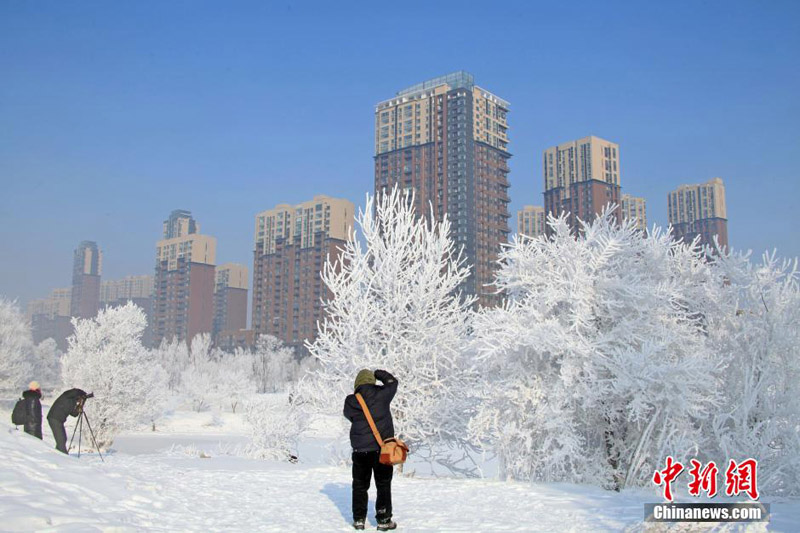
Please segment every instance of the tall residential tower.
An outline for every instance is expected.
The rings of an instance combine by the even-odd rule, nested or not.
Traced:
[[[557,216],[565,212],[569,213],[568,221],[573,231],[577,232],[580,228],[579,219],[588,222],[594,219],[608,204],[620,205],[620,162],[619,145],[592,135],[575,141],[571,141],[545,150],[543,160],[545,217],[549,214]],[[613,212],[618,224],[622,219],[619,207]]]
[[[216,267],[216,283],[214,296],[215,304],[215,310],[213,328],[213,334],[215,341],[222,332],[236,332],[247,328],[247,306],[249,271],[245,265],[233,263],[226,263]]]
[[[354,221],[354,205],[348,200],[319,195],[309,201],[296,205],[281,204],[272,209],[257,214],[255,218],[254,263],[252,305],[252,328],[254,335],[267,334],[275,336],[294,348],[299,355],[305,352],[304,342],[316,338],[317,324],[323,317],[322,301],[332,297],[320,274],[328,256],[333,263],[338,259],[351,231]]]
[[[451,222],[452,237],[457,247],[462,247],[472,270],[463,290],[468,294],[477,294],[481,305],[495,305],[501,300],[491,285],[501,244],[507,243],[509,231],[508,159],[512,156],[508,150],[508,121],[509,103],[475,84],[473,75],[460,71],[423,82],[398,92],[394,97],[377,104],[375,111],[375,193],[396,186],[415,192],[417,214],[427,216],[432,213],[435,220],[441,221],[446,214]]]
[[[189,342],[198,333],[211,333],[214,311],[215,265],[216,241],[214,237],[198,234],[199,226],[188,211],[173,211],[168,220],[164,222],[164,238],[157,243],[153,304],[153,314],[154,346],[165,340],[177,339]]]
[[[623,194],[621,201],[622,216],[623,220],[635,220],[637,228],[644,232],[647,232],[646,203],[645,198],[632,196],[627,194]]]
[[[102,267],[102,253],[94,241],[83,241],[74,252],[73,261],[73,270],[71,300],[71,316],[79,318],[93,318],[98,314],[100,303],[100,283]]]
[[[702,184],[682,185],[668,194],[668,219],[676,238],[690,241],[699,235],[703,245],[713,245],[714,237],[718,237],[719,245],[724,248],[728,247],[727,215],[724,184],[722,178],[716,177]]]
[[[527,236],[533,238],[539,237],[545,234],[545,217],[544,208],[540,206],[527,205],[517,212],[517,230],[518,234]]]

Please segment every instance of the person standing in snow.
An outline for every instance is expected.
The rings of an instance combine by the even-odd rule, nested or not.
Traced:
[[[368,504],[368,491],[373,473],[377,490],[376,510],[377,530],[384,531],[395,529],[397,525],[392,519],[391,484],[393,472],[393,466],[380,463],[380,447],[373,433],[356,395],[361,394],[383,439],[394,437],[393,421],[390,409],[390,404],[397,390],[398,383],[395,377],[385,370],[371,371],[365,368],[357,374],[354,385],[354,393],[347,396],[344,403],[343,415],[351,422],[350,437],[352,452],[352,496],[353,528],[362,531],[365,527]],[[380,381],[383,385],[377,385],[375,381]]]
[[[80,415],[83,401],[89,396],[81,389],[73,388],[62,393],[53,404],[48,412],[47,419],[56,442],[56,449],[67,455],[67,437],[64,425],[68,416],[76,417]]]
[[[25,420],[24,429],[25,433],[29,434],[42,440],[42,409],[40,401],[42,397],[40,385],[37,381],[32,381],[29,385],[28,389],[21,394],[24,401],[25,409]]]

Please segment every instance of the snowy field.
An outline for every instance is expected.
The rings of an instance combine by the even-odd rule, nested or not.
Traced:
[[[55,452],[48,427],[44,444],[3,422],[0,426],[0,531],[350,531],[350,475],[347,466],[328,466],[318,457],[326,439],[312,439],[302,447],[300,464],[250,459],[234,455],[248,442],[240,415],[178,412],[158,422],[157,430],[119,436],[104,463],[94,454],[67,457]],[[657,501],[657,493],[646,490],[628,491],[618,494],[587,486],[397,476],[393,485],[395,516],[402,531],[577,531],[666,531],[660,526],[645,527],[641,522],[643,503]],[[800,503],[773,503],[773,519],[767,530],[791,532],[800,530]],[[745,528],[715,527],[715,531],[765,531],[762,525]],[[704,531],[709,528],[683,525],[670,531]],[[369,521],[375,526],[372,506]]]

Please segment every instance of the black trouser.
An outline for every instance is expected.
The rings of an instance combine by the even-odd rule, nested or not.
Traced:
[[[56,449],[66,454],[68,453],[67,448],[67,437],[65,428],[63,423],[57,420],[48,418],[48,422],[56,442]]]
[[[352,488],[352,508],[354,520],[366,519],[368,504],[368,491],[373,471],[375,478],[375,484],[377,489],[376,510],[376,518],[378,522],[388,521],[392,516],[391,485],[393,466],[379,463],[380,451],[370,452],[352,452],[352,475],[353,479]]]

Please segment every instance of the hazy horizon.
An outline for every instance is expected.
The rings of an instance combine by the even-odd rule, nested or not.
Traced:
[[[543,205],[542,150],[592,134],[620,144],[622,192],[647,198],[648,225],[666,226],[667,191],[720,176],[725,182],[731,247],[757,254],[776,248],[783,257],[800,256],[794,205],[800,194],[800,102],[800,3],[690,2],[659,5],[582,3],[573,10],[552,4],[505,3],[503,8],[469,8],[459,3],[405,4],[401,11],[377,5],[178,2],[125,4],[0,2],[0,212],[0,240],[6,253],[0,265],[0,295],[26,302],[47,296],[52,289],[71,286],[72,252],[82,240],[96,241],[103,252],[103,280],[153,273],[161,225],[173,209],[190,209],[203,233],[217,237],[217,263],[244,263],[251,272],[254,215],[281,203],[297,204],[319,194],[347,198],[360,207],[373,186],[374,105],[410,85],[456,70],[469,70],[479,85],[510,102],[511,229],[516,229],[516,211],[526,204]]]

